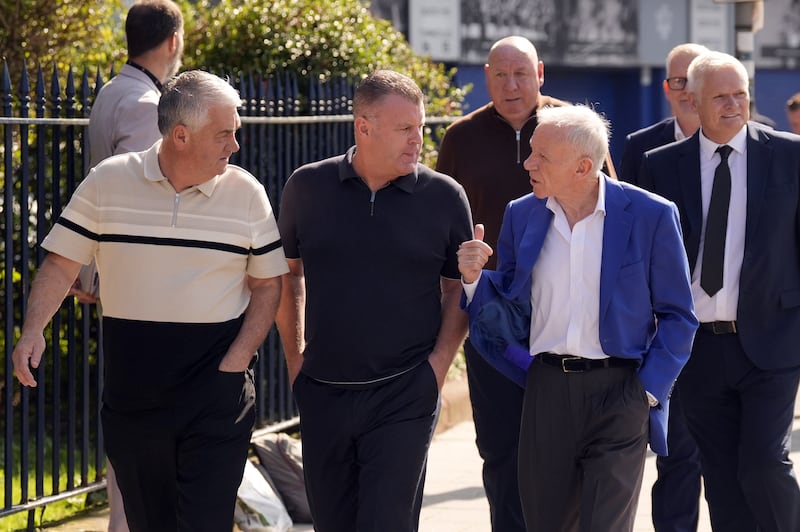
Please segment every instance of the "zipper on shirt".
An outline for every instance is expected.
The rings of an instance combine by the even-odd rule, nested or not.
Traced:
[[[371,192],[370,197],[370,217],[374,217],[374,208],[376,193],[375,191],[369,191]]]
[[[176,192],[174,198],[172,218],[171,227],[176,227],[177,223],[177,219],[179,206],[180,202],[180,194]]]
[[[515,136],[517,152],[516,163],[521,165],[521,128],[518,130],[514,128],[507,120],[498,114],[497,117],[501,120],[506,123],[513,128],[515,132]],[[534,117],[528,117],[523,125],[523,127]]]

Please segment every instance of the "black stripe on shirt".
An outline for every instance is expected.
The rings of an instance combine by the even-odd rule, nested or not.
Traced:
[[[104,234],[99,236],[99,242],[109,242],[166,246],[208,249],[223,251],[237,254],[246,255],[250,254],[250,249],[235,245],[218,242],[186,239],[166,238],[161,237],[141,236],[118,234]]]
[[[249,255],[250,249],[235,245],[218,242],[197,240],[142,236],[127,235],[121,234],[108,234],[98,235],[67,219],[62,216],[57,222],[65,227],[78,233],[87,238],[100,242],[110,242],[164,246],[182,247],[204,249],[211,249],[243,255]],[[273,243],[266,247],[275,245]]]
[[[277,240],[264,246],[252,250],[253,255],[263,255],[280,248],[283,245],[280,239]]]
[[[95,233],[90,231],[83,227],[67,219],[60,215],[56,223],[61,225],[87,238],[95,241],[99,241],[99,235]]]

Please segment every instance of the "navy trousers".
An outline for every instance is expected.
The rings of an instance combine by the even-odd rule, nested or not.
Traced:
[[[691,356],[681,375],[681,398],[689,427],[699,448],[709,512],[714,530],[729,532],[754,532],[758,530],[793,532],[800,530],[800,491],[789,456],[794,407],[800,376],[800,368],[765,370],[755,367],[743,350],[736,334],[717,335],[698,329]]]
[[[668,425],[668,456],[657,456],[656,461],[658,476],[652,488],[652,519],[656,532],[696,532],[699,518],[699,507],[701,488],[701,468],[699,450],[688,428],[682,406],[679,379],[671,395]]]
[[[427,361],[410,371],[379,385],[333,385],[320,382],[301,373],[295,381],[293,390],[300,413],[300,427],[303,444],[303,459],[307,493],[315,532],[367,532],[376,531],[415,532],[418,527],[424,483],[426,458],[439,410],[439,390],[433,369]]]
[[[491,529],[495,532],[524,532],[525,528],[517,477],[517,465],[520,421],[524,394],[524,390],[496,370],[484,360],[467,339],[464,344],[466,358],[469,389],[476,432],[477,447],[483,462],[483,483],[490,509]]]

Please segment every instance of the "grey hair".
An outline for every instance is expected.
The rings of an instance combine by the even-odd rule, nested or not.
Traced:
[[[162,135],[166,135],[178,125],[184,125],[191,130],[196,130],[204,126],[208,119],[208,108],[219,105],[229,105],[238,107],[243,103],[237,91],[225,80],[212,74],[198,70],[191,70],[174,77],[165,83],[158,107],[158,128]]]
[[[572,106],[545,107],[537,111],[537,127],[548,124],[557,128],[563,133],[565,139],[582,155],[590,158],[595,168],[600,169],[607,154],[610,135],[610,122],[587,105],[576,105]]]
[[[687,91],[699,97],[706,76],[710,73],[724,69],[733,68],[739,75],[745,86],[749,86],[749,76],[745,67],[738,59],[733,56],[722,52],[712,51],[696,57],[690,64],[687,73]]]
[[[711,50],[702,44],[694,43],[685,43],[678,45],[671,49],[666,58],[665,67],[666,72],[669,73],[669,66],[674,59],[679,56],[688,56],[695,57],[710,52]]]

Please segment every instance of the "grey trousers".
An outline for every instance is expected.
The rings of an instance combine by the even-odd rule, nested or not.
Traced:
[[[523,511],[528,531],[557,530],[561,532],[622,532],[632,530],[642,481],[648,437],[649,407],[644,389],[634,368],[600,368],[578,373],[565,373],[561,369],[534,361],[530,367],[524,401],[520,432],[518,475]]]

